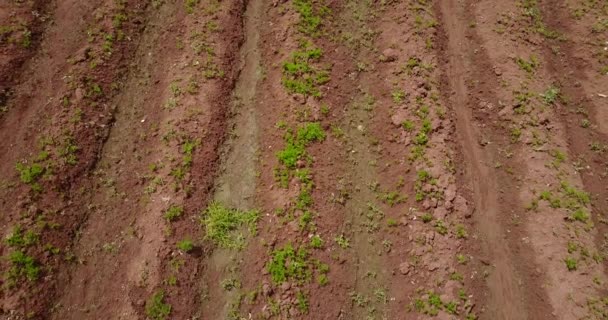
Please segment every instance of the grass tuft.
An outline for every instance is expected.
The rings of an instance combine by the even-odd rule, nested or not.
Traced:
[[[13,252],[9,254],[8,259],[11,265],[6,275],[8,279],[9,284],[14,284],[18,280],[24,278],[30,281],[35,281],[39,278],[40,272],[40,268],[36,262],[33,257],[29,256],[22,251],[18,250]]]
[[[299,31],[307,35],[312,36],[317,36],[320,34],[321,28],[323,24],[323,18],[330,13],[330,9],[323,5],[321,7],[315,4],[319,1],[311,0],[294,0],[293,3],[296,10],[300,16],[300,20],[298,24]]]
[[[314,67],[311,63],[319,61],[323,54],[322,50],[318,48],[309,48],[309,44],[304,44],[302,50],[293,52],[290,58],[283,63],[283,77],[282,82],[288,92],[295,94],[301,94],[306,96],[321,97],[321,93],[318,87],[323,84],[327,83],[330,79],[327,71],[320,68]]]
[[[295,135],[289,131],[285,136],[286,145],[285,148],[277,153],[277,156],[280,162],[288,168],[293,169],[295,168],[298,160],[302,160],[306,154],[305,148],[309,143],[317,141],[322,141],[325,139],[326,135],[319,123],[308,123],[298,129]]]
[[[290,279],[296,280],[298,282],[304,282],[311,278],[311,272],[309,264],[307,261],[308,253],[304,248],[300,248],[296,251],[291,244],[286,244],[283,248],[275,250],[271,254],[271,259],[267,266],[267,269],[271,276],[272,281],[277,284],[282,283]]]
[[[164,302],[164,297],[165,293],[162,289],[154,294],[146,304],[146,312],[147,316],[154,320],[163,320],[167,319],[171,312],[172,306]]]
[[[259,212],[255,210],[248,211],[244,211],[228,208],[217,202],[212,202],[202,214],[200,220],[206,232],[206,238],[210,240],[220,247],[230,249],[242,249],[245,244],[245,237],[239,229],[243,227],[248,227],[251,234],[256,233],[257,222],[259,218]]]

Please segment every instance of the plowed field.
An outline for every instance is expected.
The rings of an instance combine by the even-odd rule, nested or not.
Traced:
[[[153,319],[312,319],[317,320],[486,319],[608,319],[608,1],[597,0],[0,0],[0,300],[0,319]]]

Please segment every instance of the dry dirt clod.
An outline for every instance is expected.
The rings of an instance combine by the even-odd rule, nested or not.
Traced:
[[[408,262],[404,262],[399,265],[399,271],[402,275],[406,275],[410,273],[410,267],[411,267],[409,263]]]
[[[273,294],[273,290],[269,283],[264,283],[262,286],[262,294],[267,297]]]
[[[398,52],[394,49],[390,48],[386,48],[388,49],[383,50],[382,54],[380,57],[380,61],[385,62],[393,62],[397,60],[398,58]]]
[[[307,96],[300,94],[295,94],[291,97],[293,97],[293,100],[302,105],[304,105],[306,104],[308,100]]]
[[[281,290],[285,292],[289,290],[291,288],[291,284],[288,282],[284,282],[281,286]]]

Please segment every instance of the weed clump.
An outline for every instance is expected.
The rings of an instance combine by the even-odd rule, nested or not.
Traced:
[[[571,271],[577,270],[577,260],[571,257],[569,257],[564,260],[564,261],[568,270]]]
[[[317,48],[309,48],[309,43],[304,43],[301,50],[293,52],[290,58],[283,63],[283,77],[282,82],[288,92],[292,93],[301,94],[306,96],[321,97],[321,93],[318,87],[326,83],[330,80],[328,71],[312,66],[311,63],[319,61],[323,53],[321,49]]]
[[[192,241],[188,239],[184,239],[184,240],[179,241],[176,245],[178,249],[182,251],[187,253],[193,250],[194,249],[194,245]]]
[[[22,163],[17,163],[16,168],[20,175],[20,179],[23,183],[27,184],[31,184],[36,183],[39,179],[45,173],[45,168],[39,164],[35,163],[29,166]]]
[[[296,10],[300,16],[300,20],[298,24],[299,31],[307,35],[312,36],[318,36],[323,23],[323,18],[331,12],[329,8],[325,6],[318,6],[314,5],[319,1],[311,0],[294,0],[293,3]]]
[[[147,316],[154,320],[165,320],[169,316],[171,312],[172,306],[164,302],[164,297],[165,293],[162,289],[154,294],[146,304],[146,312]]]
[[[259,216],[259,212],[255,210],[248,211],[244,211],[228,208],[217,202],[212,202],[202,214],[200,220],[202,225],[205,229],[206,233],[206,238],[210,240],[220,247],[230,249],[240,249],[244,247],[245,243],[245,236],[238,230],[242,227],[248,227],[250,233],[255,233]]]
[[[551,86],[543,93],[539,95],[544,99],[545,104],[550,105],[554,104],[559,97],[560,92],[559,88],[557,88],[553,86]]]
[[[6,275],[8,279],[8,283],[11,285],[15,284],[17,280],[24,278],[30,281],[35,281],[39,278],[40,272],[40,268],[36,262],[33,257],[29,256],[22,251],[18,250],[13,252],[9,254],[8,259],[10,263],[10,267]]]
[[[171,205],[166,211],[164,215],[164,218],[169,222],[173,221],[180,217],[183,213],[183,208],[179,206]]]
[[[312,248],[319,249],[323,247],[324,246],[324,242],[320,236],[318,235],[314,235],[310,240],[310,245]]]
[[[540,64],[537,57],[533,55],[531,55],[529,59],[531,59],[529,61],[522,58],[516,58],[516,62],[517,64],[520,68],[521,69],[529,74],[533,74],[539,66]]]
[[[538,5],[538,0],[522,0],[519,4],[521,7],[523,12],[523,16],[530,18],[533,31],[549,39],[556,39],[560,37],[559,33],[553,30],[550,30],[543,21],[542,14]]]
[[[277,157],[281,163],[290,169],[294,169],[296,167],[297,161],[302,159],[306,154],[305,148],[309,143],[317,141],[322,141],[325,139],[326,135],[319,123],[308,123],[298,129],[295,135],[289,131],[285,136],[286,145],[285,148],[277,153]]]
[[[29,230],[24,233],[22,228],[20,225],[16,225],[10,235],[6,238],[6,242],[9,246],[21,248],[22,247],[27,247],[34,244],[38,242],[38,238],[39,238],[38,234],[34,233],[33,231]]]
[[[193,154],[196,148],[201,145],[200,139],[192,140],[187,138],[183,143],[181,147],[181,152],[183,155],[182,163],[177,166],[171,170],[171,175],[178,181],[182,181],[190,170],[193,160]]]
[[[419,298],[415,300],[413,306],[416,311],[424,314],[432,316],[436,316],[440,311],[444,311],[450,314],[454,315],[458,313],[458,309],[459,303],[455,301],[451,302],[446,302],[442,301],[441,296],[433,291],[429,291],[425,298]]]
[[[307,260],[308,258],[308,252],[303,248],[295,250],[291,244],[286,244],[283,248],[275,250],[271,253],[271,259],[267,266],[267,269],[271,276],[272,281],[277,284],[281,284],[289,279],[295,280],[299,282],[303,282],[309,280],[312,276],[309,264]]]
[[[338,236],[334,239],[336,243],[337,244],[341,247],[341,248],[346,249],[350,247],[350,241],[342,234]]]

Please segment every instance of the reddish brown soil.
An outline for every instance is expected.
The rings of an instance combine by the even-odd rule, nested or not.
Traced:
[[[547,0],[503,1],[222,0],[156,1],[126,0],[8,1],[0,3],[0,218],[2,228],[0,319],[604,319],[608,319],[608,187],[608,5],[601,1]],[[233,228],[226,235],[243,234],[244,247],[229,250],[209,236],[201,219],[212,199],[230,208],[259,211],[255,229]],[[311,77],[294,92],[287,80],[300,80],[303,73]],[[178,248],[181,240],[192,240],[193,249]],[[282,157],[297,149],[293,165]],[[177,207],[180,215],[168,220],[166,214]],[[296,252],[280,260],[290,246]],[[306,137],[303,128],[313,128]]]
[[[49,1],[29,1],[25,2],[5,2],[0,5],[0,18],[2,31],[0,31],[0,42],[2,46],[0,50],[0,83],[2,83],[0,90],[1,97],[0,106],[5,106],[10,93],[8,90],[11,86],[15,78],[21,71],[21,66],[35,53],[45,26],[48,21],[48,11],[51,4]]]

